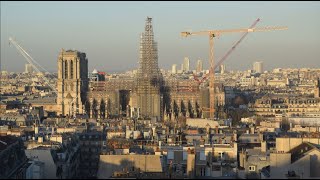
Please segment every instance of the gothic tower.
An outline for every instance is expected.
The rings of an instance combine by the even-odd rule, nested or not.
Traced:
[[[162,96],[160,90],[163,81],[161,73],[158,66],[158,57],[157,44],[154,40],[154,37],[152,23],[152,18],[147,17],[145,25],[145,32],[141,34],[140,49],[140,53],[139,68],[137,74],[136,73],[135,88],[133,94],[133,101],[135,102],[134,106],[138,109],[141,116],[145,118],[157,117],[158,119],[162,118]]]
[[[320,98],[320,79],[316,79],[315,87],[314,94],[315,99],[316,98]]]
[[[88,61],[86,57],[86,54],[75,50],[67,50],[67,52],[63,48],[59,55],[58,60],[58,76],[57,85],[58,91],[57,100],[58,110],[58,114],[67,115],[74,115],[78,113],[84,113],[84,106],[88,89]]]

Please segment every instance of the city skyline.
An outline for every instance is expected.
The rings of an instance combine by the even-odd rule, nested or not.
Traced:
[[[186,2],[182,4],[175,2],[138,2],[125,4],[116,2],[97,2],[93,3],[85,2],[78,3],[64,2],[1,2],[1,70],[16,71],[23,71],[26,61],[16,50],[8,45],[9,36],[15,37],[36,61],[51,72],[57,72],[56,62],[60,49],[76,49],[86,52],[89,60],[89,72],[96,68],[100,71],[112,72],[117,71],[124,71],[138,68],[139,52],[139,38],[141,31],[142,19],[150,15],[154,20],[155,39],[159,46],[159,68],[169,70],[173,64],[181,64],[185,56],[190,58],[190,63],[194,65],[199,57],[203,62],[204,69],[208,69],[208,43],[206,38],[191,38],[187,40],[179,36],[180,32],[188,30],[224,29],[247,28],[257,17],[262,18],[257,27],[274,26],[289,26],[288,30],[279,32],[257,33],[250,34],[228,58],[225,63],[229,70],[245,70],[250,69],[253,62],[260,60],[264,62],[264,69],[269,70],[276,68],[318,68],[317,59],[320,55],[316,48],[320,45],[320,39],[316,33],[320,23],[314,19],[320,15],[319,10],[320,4],[315,2],[277,2],[278,6],[274,6],[269,2],[231,2]],[[242,34],[236,33],[232,35],[222,36],[215,41],[215,58],[217,62]],[[225,14],[220,9],[228,10],[227,16],[222,16]],[[191,13],[198,9],[204,9],[199,13]],[[85,15],[81,13],[87,11],[91,13]],[[269,14],[271,7],[273,13]],[[189,69],[195,69],[192,65]],[[170,22],[167,17],[171,17]]]
[[[74,3],[67,2],[33,3],[15,2],[1,3],[1,25],[0,118],[0,179],[116,179],[120,178],[153,179],[320,179],[320,101],[320,72],[317,47],[320,41],[316,33],[320,22],[316,20],[318,6],[314,3],[247,3],[243,4],[218,2],[200,3],[155,2],[150,3],[88,2]],[[254,22],[250,27],[243,22],[257,15]],[[214,20],[212,30],[208,21]]]

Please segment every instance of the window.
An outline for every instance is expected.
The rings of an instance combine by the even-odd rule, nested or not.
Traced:
[[[71,61],[70,64],[70,78],[73,79],[73,61]]]
[[[168,151],[168,159],[174,159],[174,152],[172,151]]]
[[[205,152],[204,151],[200,151],[200,160],[206,160]]]
[[[201,168],[200,171],[200,176],[205,176],[205,168]]]
[[[65,69],[64,67],[65,75],[65,79],[69,78],[68,77],[68,64],[66,60],[65,63]]]
[[[249,166],[249,171],[255,171],[255,166]]]
[[[187,160],[187,155],[188,155],[187,151],[183,151],[183,160]]]

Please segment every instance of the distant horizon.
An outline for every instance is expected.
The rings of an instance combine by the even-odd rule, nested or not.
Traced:
[[[320,15],[320,2],[182,2],[128,2],[124,3],[119,2],[6,2],[1,2],[1,58],[0,69],[15,72],[24,71],[25,58],[13,47],[8,46],[8,37],[14,37],[37,62],[51,72],[55,72],[57,68],[57,59],[61,48],[68,49],[75,49],[86,53],[89,63],[89,70],[96,68],[106,72],[111,71],[123,72],[138,68],[140,35],[144,30],[144,24],[147,16],[152,17],[155,40],[158,44],[158,64],[161,69],[171,69],[172,64],[181,65],[185,56],[190,58],[190,68],[195,68],[195,64],[198,59],[202,59],[204,68],[208,66],[208,41],[207,37],[196,36],[188,38],[181,38],[180,32],[189,30],[198,31],[213,29],[229,29],[248,28],[256,18],[262,19],[256,27],[277,26],[288,26],[288,30],[278,31],[250,33],[231,54],[224,63],[228,70],[244,71],[252,68],[252,63],[256,61],[263,61],[265,70],[278,68],[320,68],[319,57],[320,37],[318,33],[320,23],[317,19]],[[243,33],[234,33],[215,38],[214,54],[215,52],[215,63],[225,54],[240,37]]]
[[[117,73],[122,73],[135,70],[139,68],[133,69],[128,69],[124,70],[118,69],[120,70],[115,70],[107,71],[96,68],[92,68],[94,69],[88,69],[88,73],[90,73],[95,69],[100,72],[104,72],[112,74]],[[295,68],[287,67],[274,67],[276,68],[268,69],[263,69],[264,73],[266,71],[271,71],[275,69],[303,69],[320,70],[320,68],[308,67]],[[230,69],[226,69],[227,72],[234,71],[244,71],[253,70],[253,68],[249,69],[240,70]],[[18,73],[22,73],[25,71],[10,71],[3,69],[0,70],[1,71],[6,71],[12,73],[10,72]],[[166,69],[159,67],[159,68],[167,71],[171,71],[171,67],[170,69]],[[47,71],[50,73],[57,73],[57,71]],[[217,73],[220,71],[217,69],[214,71]],[[194,69],[190,69],[190,71],[196,70]],[[204,71],[209,69],[203,69]],[[42,71],[40,72],[45,72],[43,71]]]

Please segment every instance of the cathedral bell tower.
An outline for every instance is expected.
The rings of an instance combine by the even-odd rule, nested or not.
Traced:
[[[58,60],[58,77],[57,84],[58,92],[57,99],[58,111],[58,115],[62,114],[63,116],[70,115],[72,116],[79,113],[84,114],[84,108],[83,106],[85,102],[88,89],[88,61],[86,57],[86,54],[75,50],[66,50],[62,49],[59,55]]]

